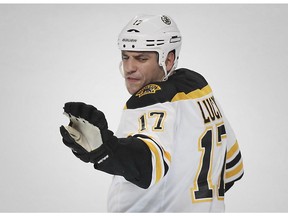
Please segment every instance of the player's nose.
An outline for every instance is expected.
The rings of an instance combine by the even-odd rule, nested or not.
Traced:
[[[135,61],[136,60],[134,60],[131,58],[129,58],[129,59],[123,62],[123,65],[125,73],[130,74],[131,74],[137,71],[137,65]]]

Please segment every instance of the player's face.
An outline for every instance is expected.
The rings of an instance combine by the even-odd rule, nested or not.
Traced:
[[[164,75],[163,69],[159,66],[158,61],[158,54],[155,52],[144,52],[126,51],[122,51],[122,59],[123,63],[124,75],[126,87],[129,93],[132,94],[136,93],[139,89],[148,84],[152,82],[161,81]]]

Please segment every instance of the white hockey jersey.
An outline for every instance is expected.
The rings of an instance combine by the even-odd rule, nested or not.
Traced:
[[[225,211],[224,200],[225,188],[231,187],[233,183],[243,176],[243,167],[242,158],[236,138],[222,110],[217,102],[209,85],[201,75],[187,69],[179,69],[165,82],[152,83],[144,87],[130,98],[125,106],[119,127],[116,136],[121,137],[135,136],[145,142],[151,151],[152,167],[152,179],[148,189],[143,189],[126,180],[121,176],[114,176],[110,189],[108,200],[108,212],[115,212],[221,212]]]

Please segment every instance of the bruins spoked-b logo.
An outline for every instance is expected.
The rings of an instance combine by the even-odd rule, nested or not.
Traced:
[[[166,25],[170,25],[171,23],[171,21],[169,17],[165,15],[164,14],[161,18],[161,19]]]
[[[155,84],[150,84],[144,87],[140,90],[137,92],[135,96],[138,96],[139,98],[143,96],[149,94],[153,94],[157,92],[155,91],[161,90],[161,87]]]

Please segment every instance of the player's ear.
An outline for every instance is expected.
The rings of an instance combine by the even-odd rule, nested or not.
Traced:
[[[174,51],[172,51],[168,53],[165,64],[166,64],[166,69],[168,73],[172,68],[174,64],[175,59],[175,55]]]

